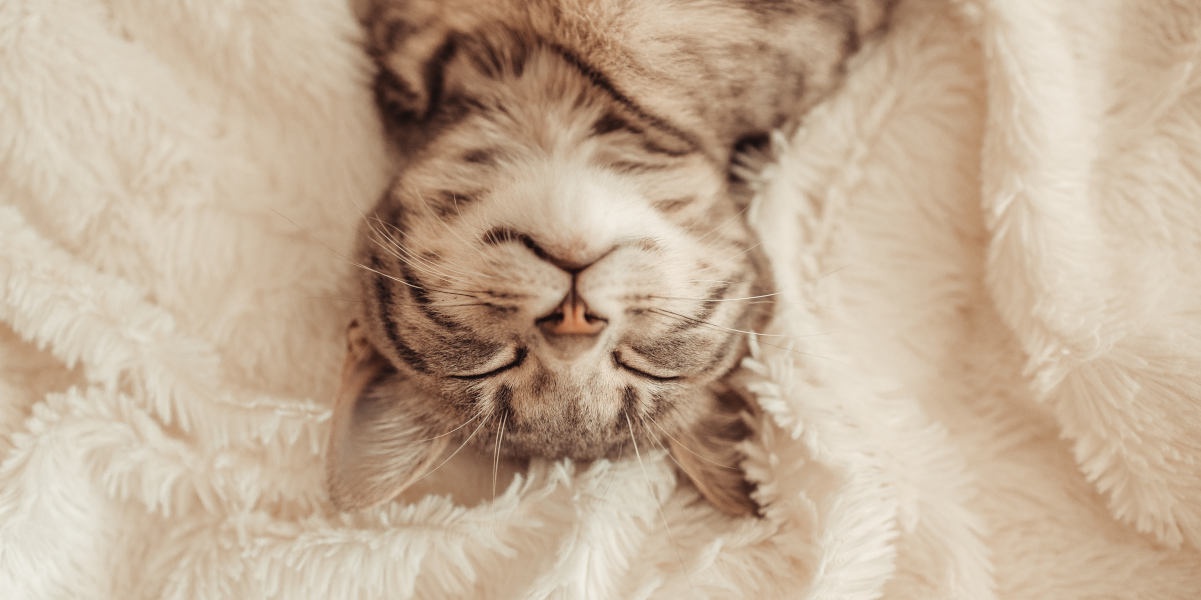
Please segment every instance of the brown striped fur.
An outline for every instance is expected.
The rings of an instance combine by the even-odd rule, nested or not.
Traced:
[[[365,11],[371,51],[380,67],[375,84],[382,117],[397,151],[398,175],[363,225],[356,256],[363,266],[361,315],[355,324],[329,450],[330,497],[343,509],[387,501],[438,461],[451,441],[488,447],[496,440],[505,455],[592,459],[617,456],[639,447],[667,446],[703,495],[723,510],[742,515],[755,509],[736,465],[741,404],[721,380],[745,352],[742,333],[763,322],[769,283],[726,173],[736,146],[778,128],[788,129],[837,82],[848,57],[885,18],[889,0],[390,0],[375,3]],[[577,327],[601,329],[599,333],[552,334],[574,301],[587,308]]]

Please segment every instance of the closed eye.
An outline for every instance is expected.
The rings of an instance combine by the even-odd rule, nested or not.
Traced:
[[[630,372],[638,376],[648,379],[661,382],[672,381],[681,379],[681,376],[675,375],[668,376],[666,375],[657,375],[633,366],[624,361],[619,352],[615,351],[611,355],[615,364],[620,368]]]
[[[478,380],[494,376],[510,369],[516,368],[522,364],[528,353],[527,349],[523,347],[518,347],[515,352],[513,359],[500,366],[481,373],[463,374],[449,375],[450,378],[461,380]]]

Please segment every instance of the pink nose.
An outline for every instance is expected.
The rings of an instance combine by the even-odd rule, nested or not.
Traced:
[[[587,307],[573,289],[550,317],[543,324],[543,330],[552,335],[595,335],[605,328],[606,321],[587,313]]]
[[[547,341],[556,344],[567,343],[571,338],[581,342],[585,338],[591,338],[592,343],[607,324],[607,320],[590,313],[586,304],[577,292],[573,280],[573,285],[561,302],[551,313],[534,321],[542,331]]]

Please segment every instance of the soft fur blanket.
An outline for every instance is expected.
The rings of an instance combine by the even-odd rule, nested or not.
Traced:
[[[857,58],[847,84],[810,116],[796,137],[777,140],[752,213],[782,294],[778,316],[742,369],[762,408],[745,465],[768,509],[761,520],[725,519],[678,482],[658,449],[642,448],[642,460],[586,465],[546,462],[503,476],[493,498],[490,457],[464,456],[415,497],[357,515],[332,512],[322,489],[322,455],[349,307],[347,252],[357,219],[385,183],[388,170],[357,27],[345,0],[7,0],[0,4],[0,590],[2,598],[898,598],[1197,598],[1201,580],[1201,6],[1189,0],[902,2],[889,34]]]

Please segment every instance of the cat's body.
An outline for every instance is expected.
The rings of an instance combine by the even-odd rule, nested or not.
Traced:
[[[330,496],[342,507],[365,506],[391,498],[462,442],[498,446],[505,455],[587,458],[615,457],[634,445],[666,445],[705,496],[730,513],[752,509],[731,447],[741,435],[735,402],[720,381],[744,352],[743,333],[761,323],[765,283],[758,253],[729,190],[727,172],[735,143],[792,124],[836,82],[847,58],[886,14],[887,0],[704,1],[696,0],[393,1],[377,3],[366,20],[379,71],[377,93],[385,122],[398,150],[399,175],[364,224],[357,255],[364,268],[361,315],[355,326],[330,448]]]

